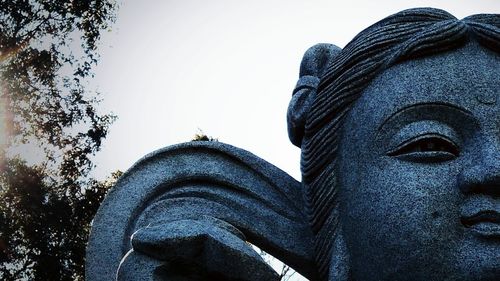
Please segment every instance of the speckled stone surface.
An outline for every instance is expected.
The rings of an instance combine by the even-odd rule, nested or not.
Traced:
[[[471,44],[449,53],[401,63],[385,71],[367,88],[347,116],[339,155],[340,219],[350,261],[350,268],[353,280],[500,280],[500,103],[488,104],[477,100],[478,95],[500,93],[500,56],[482,48],[475,44]]]
[[[183,280],[221,280],[223,274],[233,280],[276,280],[277,275],[245,241],[251,242],[301,270],[304,275],[311,275],[313,271],[312,237],[304,207],[303,194],[299,183],[282,171],[248,152],[220,142],[191,142],[161,149],[143,158],[125,173],[107,196],[95,218],[87,252],[86,280],[112,280],[116,274],[120,280],[157,280],[155,276],[168,276],[173,279],[186,275]],[[165,268],[175,268],[172,272]]]
[[[251,242],[285,262],[310,280],[355,281],[407,280],[416,281],[499,281],[500,275],[500,16],[481,14],[459,20],[443,10],[422,8],[406,10],[385,18],[364,30],[342,49],[330,44],[317,44],[306,52],[301,65],[300,76],[288,109],[287,118],[290,141],[301,148],[302,183],[297,182],[282,171],[254,155],[241,149],[217,142],[193,142],[165,148],[142,158],[124,175],[106,197],[94,220],[87,253],[86,281],[116,280],[277,280],[277,276],[246,242]]]

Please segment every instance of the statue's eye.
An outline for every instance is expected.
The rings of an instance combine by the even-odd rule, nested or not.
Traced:
[[[387,153],[388,156],[394,156],[406,160],[418,162],[436,162],[450,160],[459,156],[459,149],[452,141],[445,137],[438,135],[423,135],[425,136],[420,136],[402,143],[394,149]]]

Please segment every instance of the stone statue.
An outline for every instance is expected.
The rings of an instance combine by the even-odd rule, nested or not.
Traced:
[[[292,142],[301,148],[302,183],[297,182],[282,171],[246,151],[219,142],[195,142],[173,146],[155,152],[138,161],[119,181],[106,197],[94,221],[87,254],[87,280],[277,280],[277,275],[262,260],[246,241],[251,242],[286,263],[310,280],[360,281],[373,280],[500,280],[500,15],[475,15],[459,20],[443,10],[423,8],[406,10],[385,18],[361,32],[343,50],[331,44],[318,44],[306,52],[300,68],[300,76],[288,110],[289,135]]]

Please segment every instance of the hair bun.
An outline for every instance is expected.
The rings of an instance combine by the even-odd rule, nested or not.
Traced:
[[[308,112],[313,100],[316,95],[316,90],[321,78],[328,67],[332,63],[333,59],[342,49],[332,44],[321,43],[313,46],[306,51],[303,57],[300,67],[299,79],[293,93],[288,109],[287,113],[288,133],[290,141],[296,146],[301,147],[302,142],[304,135],[304,130]]]

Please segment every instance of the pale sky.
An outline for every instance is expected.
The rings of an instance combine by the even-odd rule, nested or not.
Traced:
[[[407,8],[420,7],[442,8],[459,18],[478,13],[500,13],[500,0],[405,1],[401,0],[367,1],[286,0],[281,1],[189,0],[168,1],[152,0],[131,1],[124,0],[114,28],[103,37],[100,60],[93,83],[102,94],[101,110],[115,113],[119,118],[112,126],[103,148],[96,158],[98,166],[95,175],[102,179],[117,169],[124,171],[145,154],[166,146],[190,140],[201,129],[207,134],[225,142],[250,151],[282,169],[295,178],[300,179],[299,159],[301,151],[289,142],[286,127],[286,111],[291,94],[297,80],[300,61],[304,52],[315,43],[332,43],[342,47],[362,29],[391,14]]]

